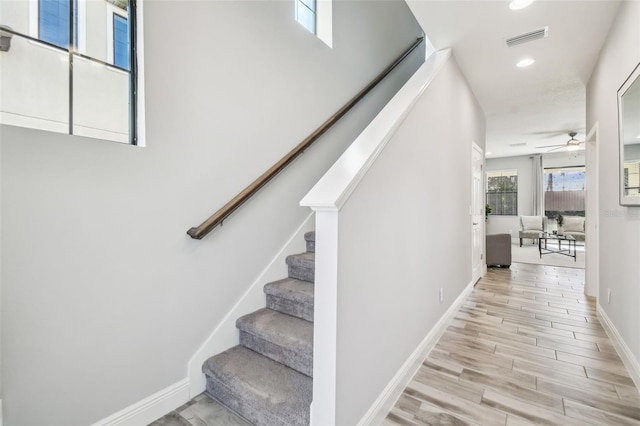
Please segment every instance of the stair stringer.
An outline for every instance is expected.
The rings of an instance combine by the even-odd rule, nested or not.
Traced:
[[[298,228],[225,316],[220,323],[216,325],[212,332],[188,362],[188,377],[190,385],[190,399],[205,391],[206,387],[206,379],[202,371],[202,365],[211,355],[220,353],[238,344],[239,340],[239,332],[236,326],[236,319],[265,307],[266,303],[266,297],[264,291],[264,285],[282,278],[287,275],[286,259],[288,255],[306,251],[304,233],[314,230],[315,222],[315,214],[311,213]]]

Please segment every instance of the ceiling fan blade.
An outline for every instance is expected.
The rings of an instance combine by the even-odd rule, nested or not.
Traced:
[[[565,148],[566,148],[566,145],[561,145],[551,149],[545,152],[547,152],[547,153],[558,150]]]
[[[565,144],[555,144],[557,145],[540,146],[534,148],[539,149],[548,148],[559,147],[563,147],[567,145]]]
[[[552,130],[550,131],[542,131],[532,132],[529,134],[533,135],[550,137],[549,138],[568,134],[571,130]]]

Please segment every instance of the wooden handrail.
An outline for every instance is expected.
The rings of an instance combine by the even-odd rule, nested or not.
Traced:
[[[256,193],[295,159],[314,143],[317,139],[327,131],[341,118],[346,114],[367,94],[396,67],[423,41],[425,37],[420,37],[400,56],[337,112],[275,164],[216,212],[201,224],[188,230],[187,234],[195,239],[201,239],[224,221],[229,216]]]

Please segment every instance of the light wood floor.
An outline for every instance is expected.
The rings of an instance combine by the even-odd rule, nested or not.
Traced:
[[[386,425],[640,425],[640,396],[596,316],[594,300],[583,295],[584,270],[514,263],[510,269],[492,269],[482,278],[385,420]]]

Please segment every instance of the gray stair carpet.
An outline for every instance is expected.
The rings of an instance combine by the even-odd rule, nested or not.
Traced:
[[[312,376],[312,362],[313,324],[307,321],[269,309],[263,309],[242,317],[237,320],[237,327],[240,331],[240,344],[308,376]]]
[[[298,372],[242,346],[236,346],[207,360],[203,366],[203,371],[207,377],[207,392],[219,401],[256,425],[276,425],[301,426],[309,424],[309,410],[312,397],[312,379]]]
[[[267,284],[264,288],[267,299],[267,307],[271,309],[291,315],[308,321],[313,322],[313,300],[314,284],[307,282],[291,278],[287,278],[282,280]]]
[[[286,257],[289,277],[264,285],[267,307],[239,318],[235,323],[240,333],[240,345],[207,359],[202,368],[207,380],[207,393],[255,425],[305,426],[309,424],[310,408],[312,396],[313,317],[313,301],[315,265],[315,232],[305,233],[307,252]]]
[[[303,253],[287,256],[286,261],[288,268],[288,276],[291,278],[295,278],[303,281],[314,282],[315,264],[315,253],[310,252]]]
[[[306,242],[306,248],[307,252],[314,252],[315,254],[315,231],[313,231],[305,233],[304,237]]]

